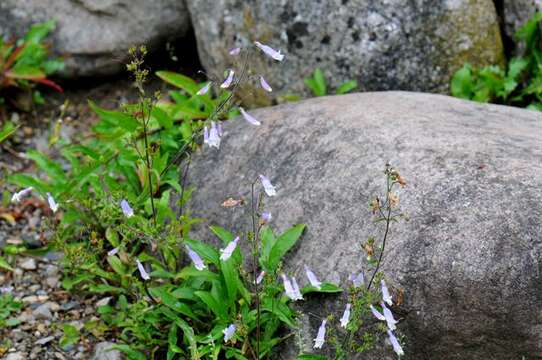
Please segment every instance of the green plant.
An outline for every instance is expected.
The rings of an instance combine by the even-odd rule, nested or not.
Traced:
[[[480,69],[475,69],[467,63],[453,75],[451,82],[451,92],[453,96],[482,102],[492,102],[530,108],[528,109],[542,110],[542,55],[540,44],[542,32],[539,24],[542,19],[542,12],[536,14],[516,32],[515,38],[524,45],[524,55],[510,59],[505,70],[495,65],[487,66]]]
[[[15,326],[19,324],[19,320],[15,318],[11,317],[14,313],[20,312],[23,306],[22,302],[16,301],[13,297],[9,292],[5,292],[0,294],[0,330],[4,327],[8,327]]]
[[[27,92],[33,92],[32,97],[36,103],[42,103],[43,99],[38,91],[34,90],[35,84],[40,84],[48,86],[58,91],[62,91],[61,87],[46,77],[62,69],[64,65],[62,61],[48,58],[48,50],[47,46],[43,44],[43,40],[55,27],[55,21],[48,21],[48,22],[34,25],[24,37],[15,43],[5,42],[0,35],[0,94],[9,88],[17,88]],[[0,102],[4,100],[0,96]]]
[[[317,68],[311,76],[304,79],[305,84],[312,92],[314,96],[325,96],[329,94],[328,86],[324,75],[321,69]],[[356,80],[349,80],[340,85],[335,91],[335,94],[339,95],[348,93],[356,89],[358,85]]]

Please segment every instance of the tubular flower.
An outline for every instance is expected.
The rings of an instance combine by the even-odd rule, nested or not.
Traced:
[[[271,197],[276,195],[276,190],[275,188],[270,181],[266,176],[260,174],[259,176],[263,186],[266,194]]]
[[[294,301],[295,300],[303,300],[303,297],[300,291],[300,289],[296,280],[295,277],[292,277],[292,281],[293,293],[295,297]]]
[[[120,203],[121,208],[124,215],[128,218],[129,218],[135,215],[134,214],[133,209],[132,209],[127,201],[128,200],[123,199]]]
[[[109,256],[113,256],[119,252],[119,248],[117,247],[116,247],[112,249],[106,254]]]
[[[237,48],[232,48],[229,52],[230,55],[232,56],[236,56],[240,54],[241,48],[239,47],[235,47]]]
[[[262,282],[265,275],[265,271],[261,271],[261,272],[258,276],[255,282],[256,282],[257,285],[261,284],[261,282]]]
[[[354,273],[349,276],[349,280],[353,282],[353,286],[356,287],[356,288],[364,285],[364,277],[363,272],[358,273],[360,274],[356,274]]]
[[[370,307],[372,313],[378,320],[382,321],[386,321],[386,320],[385,316],[378,311],[372,304]]]
[[[236,328],[235,324],[232,324],[223,330],[224,338],[224,342],[227,342],[232,339],[235,333],[236,329]]]
[[[281,274],[281,276],[283,280],[283,284],[285,291],[285,295],[292,300],[297,300],[297,295],[292,284],[290,280],[285,274]]]
[[[256,119],[245,111],[242,107],[239,107],[241,113],[244,119],[251,124],[257,126],[261,125],[261,123]]]
[[[284,57],[284,55],[270,47],[270,46],[259,43],[261,42],[256,41],[253,43],[267,55],[273,59],[278,61],[282,61]]]
[[[385,320],[389,329],[391,330],[395,330],[396,328],[397,320],[395,320],[391,311],[385,304],[386,303],[382,302],[381,305],[383,309],[383,312]]]
[[[231,256],[233,252],[236,248],[239,240],[241,238],[237,237],[227,245],[224,249],[220,249],[220,254],[221,252],[220,259],[220,260],[225,261],[227,261]]]
[[[233,70],[229,70],[228,76],[227,77],[224,81],[220,86],[221,88],[225,89],[231,86],[232,82],[233,82],[234,72]]]
[[[54,212],[52,213],[56,213],[58,209],[58,205],[53,197],[50,193],[47,193],[47,198],[50,209]]]
[[[141,278],[144,280],[149,280],[150,278],[149,274],[146,271],[142,263],[138,260],[136,260],[137,266],[140,273]]]
[[[321,324],[318,330],[317,336],[314,340],[314,348],[316,349],[321,349],[325,342],[325,336],[327,319],[323,319]]]
[[[393,304],[392,299],[392,297],[391,297],[385,282],[382,278],[381,283],[381,288],[383,300],[385,302],[390,306]]]
[[[260,76],[259,78],[261,87],[266,91],[268,92],[272,92],[272,88],[271,87],[266,81],[263,76]]]
[[[400,356],[404,355],[404,352],[399,342],[391,330],[387,330],[387,331],[389,338],[394,350],[398,356]]]
[[[351,308],[351,304],[347,302],[346,307],[344,313],[340,320],[341,327],[346,328],[350,318]]]
[[[212,84],[212,82],[208,82],[208,83],[198,90],[197,95],[203,95],[207,93],[209,91]]]
[[[195,267],[198,271],[201,271],[206,268],[206,266],[200,256],[187,245],[185,245],[186,248],[188,252],[188,254]]]
[[[18,192],[14,193],[11,199],[11,202],[14,203],[18,203],[25,197],[32,192],[33,188],[32,187],[28,187]]]
[[[308,279],[311,285],[319,290],[321,290],[321,283],[317,278],[315,274],[313,273],[309,267],[305,265],[305,271]]]
[[[221,141],[218,127],[215,122],[211,122],[211,127],[210,132],[205,126],[204,131],[204,143],[212,147],[214,147],[218,149],[220,147],[220,143]]]
[[[272,214],[269,212],[264,212],[261,214],[261,218],[263,223],[267,223],[271,221],[272,219]]]

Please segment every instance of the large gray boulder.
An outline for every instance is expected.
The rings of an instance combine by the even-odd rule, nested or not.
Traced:
[[[235,46],[246,46],[257,40],[283,50],[286,54],[284,66],[267,67],[267,61],[260,58],[251,58],[255,71],[266,73],[273,85],[291,92],[304,92],[303,77],[310,75],[318,67],[324,71],[333,88],[346,80],[357,79],[361,89],[366,91],[381,90],[410,90],[432,92],[447,92],[450,76],[467,61],[476,66],[503,63],[503,48],[495,8],[492,0],[428,0],[408,1],[398,0],[380,1],[358,0],[308,1],[266,1],[248,2],[229,0],[187,0],[196,36],[201,61],[207,71],[222,76],[223,69],[231,64],[232,59],[227,50]],[[260,98],[254,102],[264,103]]]
[[[7,37],[20,37],[35,23],[47,21],[53,19],[57,21],[57,29],[49,40],[53,46],[54,52],[65,57],[66,67],[63,74],[70,77],[113,74],[123,68],[129,46],[145,44],[151,49],[167,39],[173,39],[184,35],[189,27],[189,18],[184,1],[174,0],[159,0],[155,1],[137,0],[1,0],[0,5],[0,33]]]
[[[206,241],[216,241],[205,226],[217,224],[240,234],[249,228],[248,207],[225,208],[220,205],[229,197],[250,199],[250,182],[260,174],[268,175],[277,188],[277,197],[265,198],[266,208],[275,216],[271,224],[280,231],[296,223],[306,223],[309,229],[286,261],[286,269],[304,280],[303,265],[308,264],[319,277],[344,284],[352,270],[366,269],[360,244],[370,236],[382,237],[382,224],[375,224],[367,204],[372,197],[381,193],[384,184],[383,167],[389,160],[409,182],[399,195],[401,207],[410,217],[409,221],[393,224],[383,268],[394,289],[404,289],[405,301],[400,312],[406,317],[398,329],[407,335],[407,351],[409,359],[470,359],[542,359],[542,113],[527,110],[470,102],[444,96],[401,92],[377,92],[315,99],[252,111],[262,123],[258,128],[238,119],[226,125],[220,150],[206,148],[194,157],[189,180],[197,188],[190,203],[192,216],[208,218],[196,231],[197,236]],[[344,304],[333,298],[334,306],[322,299],[308,303],[311,312],[322,317],[333,311],[339,316]],[[314,337],[319,321],[318,316],[311,316],[308,339]]]

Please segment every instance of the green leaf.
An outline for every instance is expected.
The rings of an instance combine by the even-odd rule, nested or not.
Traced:
[[[229,303],[232,304],[235,302],[238,288],[237,287],[239,282],[238,275],[238,271],[235,264],[236,264],[232,256],[231,258],[225,261],[220,260],[220,266],[225,285],[227,290],[229,299]]]
[[[336,91],[337,96],[338,95],[345,94],[352,91],[357,88],[358,84],[356,80],[351,80],[346,82],[345,82],[338,87]]]
[[[198,353],[198,349],[195,336],[194,331],[183,319],[177,318],[175,322],[179,328],[183,329],[184,336],[188,341],[191,355],[191,359],[199,359],[201,358],[199,354]]]
[[[199,241],[190,239],[186,239],[185,242],[187,245],[205,260],[212,263],[216,265],[220,265],[219,255],[218,251],[211,246],[203,243]]]
[[[0,144],[4,141],[10,136],[17,130],[19,126],[15,126],[10,122],[6,122],[0,132]]]
[[[293,313],[291,309],[284,303],[276,299],[272,298],[264,298],[262,305],[262,311],[266,311],[271,313],[275,315],[279,319],[290,327],[295,328],[295,322],[293,318]]]
[[[126,270],[120,259],[117,256],[113,255],[114,256],[107,256],[107,261],[111,267],[117,274],[121,275],[121,276],[126,274]]]
[[[173,127],[174,121],[166,112],[158,107],[154,106],[151,113],[151,116],[157,120],[158,124],[166,129],[170,129]]]
[[[0,256],[0,268],[11,271],[15,270],[10,266],[10,265],[6,259],[4,257]]]
[[[225,306],[217,301],[210,292],[200,291],[195,291],[195,295],[199,297],[215,315],[219,318],[223,320],[228,320],[227,310]]]
[[[61,165],[51,160],[43,154],[35,150],[29,150],[26,154],[27,157],[35,162],[37,166],[47,174],[53,181],[63,183],[67,181],[65,172],[62,168]]]
[[[319,290],[315,287],[311,286],[307,286],[301,289],[301,293],[303,294],[314,293],[339,293],[343,291],[343,289],[336,285],[331,283],[329,283],[325,282],[321,284],[321,288]]]
[[[182,89],[192,96],[196,94],[199,88],[196,82],[192,79],[184,75],[177,73],[166,71],[159,71],[155,74],[163,80],[168,83]]]
[[[147,358],[145,355],[138,351],[133,349],[128,345],[122,344],[116,344],[111,346],[111,349],[115,349],[120,351],[126,354],[130,360],[147,360]]]
[[[157,287],[149,289],[149,290],[153,296],[159,298],[162,302],[164,304],[173,310],[177,312],[187,316],[193,319],[199,319],[192,311],[190,307],[186,304],[180,301],[167,291],[166,287]]]
[[[54,20],[49,21],[44,23],[38,24],[33,25],[24,38],[25,43],[35,44],[39,44],[51,31],[55,29],[56,24]]]
[[[473,95],[474,88],[474,84],[472,74],[472,69],[470,64],[467,63],[453,75],[451,82],[451,94],[455,97],[466,99],[472,99]]]
[[[294,226],[288,230],[278,237],[273,247],[270,252],[269,257],[269,266],[270,270],[274,272],[282,258],[296,243],[302,234],[305,228],[305,224],[299,224]]]
[[[130,115],[122,112],[104,109],[99,107],[93,102],[89,100],[88,103],[91,108],[100,118],[103,121],[107,124],[114,127],[119,127],[130,132],[135,131],[139,126],[138,122]]]
[[[59,343],[60,347],[65,350],[70,346],[75,344],[78,342],[80,337],[79,332],[76,327],[70,324],[64,324],[63,327],[63,336],[60,338]]]
[[[268,270],[271,270],[269,264],[269,258],[271,251],[277,240],[272,230],[269,226],[263,226],[260,232],[260,237],[262,245],[262,250],[260,258],[260,262],[261,266]]]
[[[311,354],[303,353],[297,357],[297,360],[327,360],[326,356],[325,358],[324,356]]]

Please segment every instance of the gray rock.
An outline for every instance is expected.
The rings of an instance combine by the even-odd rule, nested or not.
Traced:
[[[123,63],[127,55],[127,50],[130,46],[145,44],[152,49],[169,38],[173,39],[184,35],[189,26],[188,15],[184,1],[172,0],[147,1],[143,0],[80,0],[76,1],[66,0],[2,0],[0,4],[0,32],[7,36],[20,36],[26,32],[32,24],[53,19],[57,20],[57,28],[50,40],[56,53],[64,56],[66,64],[64,75],[73,77],[78,76],[104,75],[113,74],[124,67]]]
[[[17,352],[13,353],[9,353],[5,358],[5,360],[24,360],[26,357],[24,353],[22,352]]]
[[[48,336],[40,339],[35,342],[35,345],[44,345],[52,341],[56,337],[52,336]]]
[[[467,61],[475,65],[503,63],[503,48],[495,8],[491,0],[460,0],[446,1],[422,0],[406,2],[399,0],[377,1],[360,0],[306,1],[270,1],[246,2],[230,0],[187,0],[196,36],[201,61],[207,71],[221,78],[224,68],[231,66],[234,59],[227,52],[235,46],[246,46],[257,40],[285,52],[284,64],[269,65],[269,61],[262,56],[251,56],[251,62],[255,72],[265,74],[272,86],[290,92],[307,92],[302,80],[318,67],[324,71],[330,84],[335,87],[347,80],[357,79],[361,90],[409,90],[447,93],[450,76]],[[269,103],[258,84],[244,88],[246,97],[251,94],[255,103]]]
[[[96,344],[93,356],[92,356],[91,360],[118,360],[122,359],[121,351],[115,350],[110,350],[111,346],[115,343],[107,342],[101,342]]]
[[[218,224],[240,235],[249,228],[248,207],[224,208],[221,203],[229,197],[250,199],[250,183],[260,174],[266,174],[277,188],[277,197],[265,198],[266,209],[274,213],[273,226],[280,232],[297,223],[307,223],[308,230],[285,262],[286,269],[299,279],[304,279],[303,265],[308,264],[320,278],[344,284],[351,271],[367,270],[359,245],[370,236],[382,237],[383,225],[374,223],[367,202],[383,191],[383,166],[389,160],[409,182],[407,188],[400,193],[402,208],[411,220],[393,225],[383,268],[392,288],[405,290],[405,302],[400,310],[405,319],[398,330],[406,335],[409,359],[426,359],[541,359],[542,349],[542,297],[540,288],[542,259],[542,114],[533,111],[464,101],[444,96],[401,92],[384,92],[320,98],[252,111],[263,124],[257,128],[237,119],[226,125],[220,150],[208,149],[195,155],[190,174],[190,184],[198,187],[191,200],[191,215],[209,219],[195,230],[194,238],[217,242],[205,226]],[[327,301],[307,302],[308,310],[323,317],[332,312],[339,316],[345,303],[332,298]],[[320,319],[311,315],[312,330],[316,331]]]
[[[517,30],[522,26],[537,12],[542,11],[542,0],[503,0],[503,16],[505,33],[510,39],[514,39],[514,36]],[[524,50],[519,46],[516,50],[520,51]]]
[[[26,258],[20,263],[20,267],[25,270],[36,270],[37,268],[37,263],[35,259],[33,258]]]
[[[35,309],[34,309],[32,314],[36,319],[41,320],[49,320],[53,319],[53,315],[50,308],[50,303],[46,303],[39,306]]]

